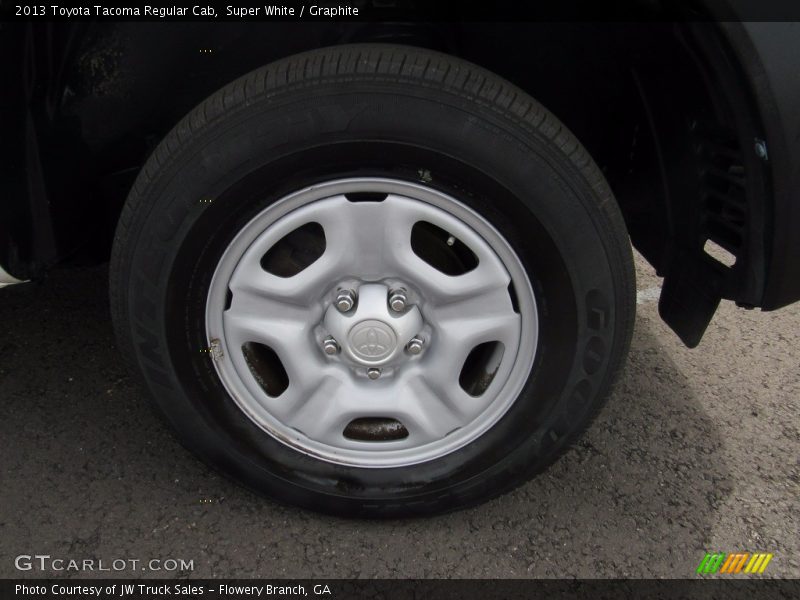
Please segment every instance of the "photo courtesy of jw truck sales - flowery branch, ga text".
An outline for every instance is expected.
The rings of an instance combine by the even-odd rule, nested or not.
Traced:
[[[137,596],[157,597],[170,596],[201,596],[207,594],[219,597],[260,597],[265,596],[292,597],[308,597],[310,592],[315,596],[333,596],[331,589],[327,584],[320,583],[307,587],[301,584],[289,585],[273,585],[269,584],[255,585],[203,584],[122,584],[90,585],[57,583],[48,585],[37,585],[15,584],[15,596],[43,596],[49,594],[56,596],[105,597],[114,596],[118,597]]]

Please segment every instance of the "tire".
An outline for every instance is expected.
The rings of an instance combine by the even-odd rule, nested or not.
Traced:
[[[111,304],[120,347],[185,446],[223,473],[282,502],[339,515],[390,517],[439,513],[477,504],[519,485],[550,464],[586,429],[605,401],[627,353],[633,326],[635,281],[630,246],[618,206],[597,166],[571,133],[531,97],[495,75],[460,59],[422,49],[385,45],[351,45],[308,52],[262,67],[221,89],[185,117],[160,144],[141,171],[120,217],[111,263]],[[401,287],[397,313],[385,299]]]

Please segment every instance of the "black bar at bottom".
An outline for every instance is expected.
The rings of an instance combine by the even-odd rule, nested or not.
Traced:
[[[284,580],[253,579],[233,580],[199,580],[51,579],[0,580],[0,596],[3,600],[37,598],[72,600],[87,598],[108,600],[113,599],[159,599],[163,598],[220,600],[237,598],[349,600],[354,599],[393,600],[527,600],[538,598],[557,600],[562,598],[594,600],[625,598],[645,598],[649,600],[708,599],[732,600],[757,598],[761,600],[800,598],[800,580],[779,580],[732,578],[720,579],[674,580]]]

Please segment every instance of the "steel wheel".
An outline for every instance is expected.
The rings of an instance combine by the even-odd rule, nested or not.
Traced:
[[[275,203],[249,222],[224,252],[210,285],[206,315],[209,344],[229,359],[214,362],[220,376],[236,404],[266,432],[295,449],[331,462],[359,467],[393,467],[410,465],[438,458],[471,442],[496,423],[518,396],[530,372],[536,348],[538,324],[535,299],[525,271],[508,243],[485,219],[455,199],[430,188],[403,181],[370,178],[339,180],[302,190]],[[293,263],[291,253],[302,257]]]

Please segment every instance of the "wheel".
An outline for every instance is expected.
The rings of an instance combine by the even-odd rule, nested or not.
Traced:
[[[355,45],[312,51],[264,67],[222,88],[181,121],[150,157],[131,191],[117,230],[111,266],[111,306],[122,351],[144,380],[156,404],[187,447],[226,474],[281,501],[329,513],[365,516],[398,516],[441,512],[476,504],[518,485],[551,463],[586,428],[603,403],[624,360],[632,332],[635,287],[631,251],[619,210],[598,168],[568,130],[532,98],[495,75],[460,59],[420,49],[382,45]]]

